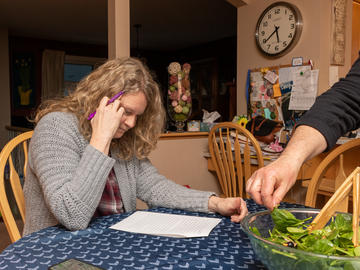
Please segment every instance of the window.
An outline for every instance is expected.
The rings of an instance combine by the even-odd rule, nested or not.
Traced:
[[[99,66],[107,60],[103,58],[89,57],[76,56],[70,55],[65,55],[64,72],[64,96],[66,96],[70,93],[75,90],[77,83],[86,76]]]

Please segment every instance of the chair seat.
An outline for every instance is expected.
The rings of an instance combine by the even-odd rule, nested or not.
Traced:
[[[335,180],[333,179],[327,178],[323,178],[321,183],[320,184],[317,194],[322,195],[329,197],[331,197],[335,192]],[[302,187],[308,187],[311,180],[305,180],[307,181],[302,181]],[[353,197],[352,196],[351,192],[349,195],[349,198]]]
[[[321,182],[318,190],[318,194],[326,195],[327,196],[331,196],[335,191],[335,179],[323,178]],[[308,187],[311,180],[304,180],[306,181],[302,181],[302,186],[307,188]]]

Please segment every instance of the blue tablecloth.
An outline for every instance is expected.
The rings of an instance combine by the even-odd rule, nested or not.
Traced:
[[[255,256],[249,240],[239,224],[231,222],[229,218],[223,217],[216,214],[209,214],[190,212],[176,209],[156,208],[148,211],[199,216],[221,217],[222,221],[211,233],[208,237],[194,238],[174,238],[130,233],[111,229],[109,227],[132,214],[130,213],[101,217],[94,220],[86,230],[71,232],[59,226],[51,227],[36,232],[24,237],[11,245],[0,254],[0,269],[46,269],[50,266],[70,258],[76,258],[105,269],[245,269],[266,269]],[[252,200],[248,200],[247,204],[250,212],[265,210],[265,208],[256,204]],[[303,207],[298,205],[282,203],[280,207]]]

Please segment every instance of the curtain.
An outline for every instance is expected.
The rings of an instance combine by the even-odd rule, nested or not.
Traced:
[[[42,89],[41,100],[44,101],[44,100],[56,97],[63,97],[64,68],[65,51],[48,50],[44,50],[42,58]]]

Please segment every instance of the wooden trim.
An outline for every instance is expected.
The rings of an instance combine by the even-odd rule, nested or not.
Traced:
[[[31,131],[32,129],[22,127],[12,126],[6,125],[5,128],[10,131],[23,132]]]
[[[292,66],[292,64],[286,64],[282,65],[278,65],[266,67],[267,66],[255,68],[251,69],[251,72],[260,72],[263,68],[267,69],[271,71],[272,70],[276,70],[277,72],[280,68],[295,67],[300,67],[298,66]],[[312,66],[307,62],[303,62],[303,65],[301,66]],[[314,66],[314,63],[313,64]]]
[[[168,132],[170,133],[165,133],[161,134],[160,139],[160,140],[179,139],[185,139],[204,138],[208,138],[208,132],[185,132],[181,133],[175,132]]]
[[[160,140],[169,139],[184,139],[203,138],[208,138],[208,136],[209,132],[181,132],[183,133],[175,132],[170,132],[168,133],[164,133],[160,135]],[[6,125],[5,128],[10,131],[22,132],[31,131],[32,129],[14,126]]]

